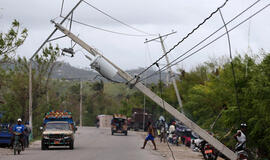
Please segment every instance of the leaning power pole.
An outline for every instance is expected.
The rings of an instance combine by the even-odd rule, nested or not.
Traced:
[[[105,68],[107,64],[107,68],[108,66],[107,62],[108,63],[113,67],[113,69],[117,70],[117,74],[118,74],[123,78],[129,82],[134,83],[135,87],[151,99],[161,107],[165,106],[164,109],[177,119],[179,120],[188,127],[195,132],[202,138],[206,141],[213,146],[227,157],[232,160],[236,160],[237,159],[237,155],[227,147],[211,135],[210,134],[195,123],[189,119],[183,114],[181,113],[176,109],[161,98],[144,85],[136,80],[132,79],[134,78],[126,72],[124,71],[96,50],[83,41],[75,35],[61,25],[52,21],[55,25],[56,28],[71,39],[78,44],[87,51],[88,51],[92,56],[101,58],[100,64],[101,63],[105,64]],[[87,58],[92,62],[93,62],[91,58],[90,57],[86,55],[86,59]],[[107,63],[103,63],[105,60]],[[101,69],[102,71],[102,68],[98,68]]]
[[[184,112],[182,102],[178,89],[175,78],[174,74],[173,74],[169,59],[167,55],[166,54],[166,50],[164,44],[163,37],[167,37],[168,36],[177,33],[174,31],[170,33],[162,36],[160,34],[158,38],[156,38],[149,40],[147,40],[143,43],[146,43],[159,39],[161,44],[162,49],[165,56],[166,60],[168,66],[167,66],[170,78],[171,78],[174,88],[177,99],[178,100],[179,108],[184,115]]]

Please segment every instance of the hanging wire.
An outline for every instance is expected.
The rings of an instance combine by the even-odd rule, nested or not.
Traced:
[[[190,32],[184,37],[175,45],[169,50],[159,58],[152,64],[140,73],[137,75],[139,76],[148,70],[154,65],[158,62],[173,50],[184,41],[197,30],[204,24],[215,14],[219,11],[218,10],[222,8],[227,4],[228,0],[227,0],[219,7],[206,18]],[[132,81],[136,78],[134,78],[129,81],[130,82]]]
[[[237,83],[234,66],[233,61],[231,46],[231,42],[230,37],[226,23],[222,14],[221,10],[219,10],[220,15],[223,22],[225,26],[226,33],[228,41],[229,52],[231,61],[231,67],[233,76],[234,86],[235,93],[236,103],[238,107],[239,111],[240,121],[241,124],[242,120],[242,115],[240,106],[239,102],[238,91]]]
[[[92,8],[103,14],[117,22],[118,22],[123,25],[125,25],[125,26],[134,30],[141,33],[146,34],[145,36],[157,36],[157,34],[151,34],[136,28],[124,22],[117,19],[105,12],[98,8],[94,6],[88,2],[84,0],[83,1],[83,2]]]
[[[170,64],[173,66],[181,62],[186,59],[195,54],[201,50],[205,48],[219,39],[226,35],[226,33],[224,33],[218,37],[207,44],[191,54],[181,60],[180,60],[173,64],[172,63],[176,61],[177,60],[172,61]],[[265,9],[270,6],[270,4],[268,4],[261,9],[250,16],[241,22],[236,25],[227,32],[230,32],[242,25],[243,23],[247,22],[247,21],[255,16],[261,12]]]
[[[148,35],[142,35],[132,34],[120,32],[110,30],[99,27],[85,23],[82,22],[74,19],[72,20],[74,24],[75,23],[76,23],[87,27],[96,29],[102,31],[106,32],[120,35],[124,36],[137,37],[145,37]],[[72,19],[68,18],[66,19],[70,21]],[[61,18],[63,18],[62,16]]]
[[[72,25],[73,17],[73,12],[72,11],[71,16],[70,20],[71,18],[70,22],[69,31],[71,32]],[[71,39],[71,46],[73,49],[72,45],[73,46],[72,42],[74,41]]]
[[[176,65],[181,62],[185,60],[195,54],[208,46],[221,38],[227,34],[225,33],[223,34],[213,40],[197,50],[192,53],[184,58],[180,60],[179,59],[188,53],[203,42],[205,41],[215,34],[217,32],[215,32],[213,33],[205,39],[199,43],[183,54],[179,56],[179,57],[175,59],[167,65],[162,68],[161,71],[162,72],[166,70],[167,70],[169,65],[173,66]],[[236,25],[227,32],[230,32],[237,28],[244,23],[258,14],[268,7],[270,6],[270,4],[268,4],[262,8],[244,20]],[[230,23],[242,14],[251,8],[251,5],[250,7],[242,12],[230,21],[225,24],[228,25]],[[146,77],[141,79],[142,80],[149,78],[157,74],[157,72],[154,73]],[[261,0],[258,0],[258,1],[254,3],[256,3]],[[217,30],[219,31],[221,28]],[[254,5],[253,3],[252,7]],[[222,29],[224,27],[223,25]],[[177,61],[178,60],[180,61]]]
[[[64,0],[62,0],[61,9],[60,14],[60,18],[62,15],[64,4]]]
[[[153,62],[151,55],[150,50],[148,43],[144,43],[146,44],[146,49],[148,56],[150,64],[151,63]]]
[[[162,109],[163,107],[162,113],[164,117],[166,117],[165,114],[165,106],[163,98],[163,87],[161,75],[161,73],[160,71],[159,73],[159,85],[160,93],[160,97],[162,100]],[[167,140],[166,139],[166,143],[171,153],[173,160],[175,160],[175,157],[173,152]],[[160,67],[158,63],[155,64],[159,69],[159,72],[160,70]]]

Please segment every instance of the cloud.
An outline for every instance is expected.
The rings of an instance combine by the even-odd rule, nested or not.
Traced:
[[[169,32],[173,29],[178,31],[176,35],[168,37],[165,42],[167,50],[178,42],[178,41],[195,27],[206,17],[225,1],[223,0],[186,0],[172,0],[168,1],[160,0],[138,0],[134,1],[118,0],[111,1],[105,0],[86,0],[90,3],[116,18],[137,28],[152,33],[157,33],[164,34]],[[49,21],[59,15],[62,0],[10,0],[1,2],[1,6],[0,15],[3,14],[0,20],[1,32],[8,28],[13,19],[18,19],[29,31],[29,36],[25,44],[18,50],[18,54],[22,56],[30,57],[55,27]],[[151,64],[149,60],[145,62],[147,50],[144,42],[146,38],[150,39],[151,37],[133,38],[135,37],[126,37],[97,30],[76,24],[73,24],[72,30],[76,35],[79,34],[82,39],[100,50],[114,62],[124,69],[130,69]],[[79,7],[74,14],[74,18],[83,22],[107,29],[120,32],[135,34],[139,33],[101,14],[92,8],[83,3]],[[270,21],[266,21],[270,15],[270,10],[268,9],[257,16],[251,21],[250,44],[254,49],[263,48],[270,51],[270,48],[266,40],[270,35]],[[171,60],[175,58],[187,50],[223,24],[218,13],[178,47],[169,55]],[[227,54],[228,51],[226,39],[224,38],[179,65],[190,67],[207,60],[210,53],[217,57]],[[231,33],[233,51],[247,49],[248,36],[248,23],[247,23]],[[224,16],[227,21],[251,4],[255,2],[254,0],[239,0],[237,1],[229,1],[227,5],[222,9]],[[62,59],[74,65],[84,67],[90,63],[79,54],[76,58],[72,59],[66,57]],[[159,43],[154,42],[149,44],[151,53],[152,61],[160,57],[162,53]],[[78,1],[69,0],[65,0],[64,16]],[[252,10],[242,18],[237,21],[238,22],[263,6],[267,2],[261,2]],[[60,47],[66,47],[70,45],[70,40],[57,41]],[[229,28],[237,23],[233,23]]]

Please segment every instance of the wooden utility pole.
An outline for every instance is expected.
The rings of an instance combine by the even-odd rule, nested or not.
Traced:
[[[149,40],[145,41],[145,43],[146,43],[159,39],[161,44],[162,49],[165,56],[166,60],[168,66],[167,66],[169,74],[169,76],[172,81],[174,88],[177,99],[178,100],[179,108],[184,115],[184,112],[182,102],[178,89],[175,78],[174,74],[173,74],[169,59],[167,55],[166,54],[166,50],[164,44],[163,37],[167,37],[168,36],[176,33],[177,32],[171,32],[171,33],[161,36],[160,34],[158,38],[156,38]],[[169,81],[168,78],[167,81]]]
[[[183,114],[179,112],[179,111],[162,99],[156,94],[149,89],[140,82],[135,83],[135,87],[151,99],[161,107],[165,106],[165,110],[192,130],[196,133],[202,138],[206,141],[213,146],[227,157],[232,160],[236,160],[237,159],[237,155],[227,147],[211,135],[208,132],[201,128],[195,123],[189,119]],[[66,35],[71,39],[78,44],[87,51],[94,56],[100,56],[109,63],[116,69],[118,74],[123,78],[128,81],[132,81],[130,82],[133,83],[137,80],[134,80],[132,76],[127,73],[120,68],[109,60],[96,50],[83,41],[75,35],[58,23],[52,22],[55,23],[55,27],[60,31]],[[91,58],[87,56],[85,57],[91,60]]]
[[[32,101],[33,103],[32,98],[32,62],[30,58],[29,67],[29,110],[28,108],[29,114],[29,127],[30,127],[32,131],[30,137],[31,140],[33,135],[32,120]]]

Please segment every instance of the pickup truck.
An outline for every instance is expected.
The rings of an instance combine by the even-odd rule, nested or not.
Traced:
[[[69,146],[70,150],[74,148],[74,133],[69,123],[65,121],[52,121],[50,122],[49,122],[44,126],[42,136],[42,140],[41,149],[44,150],[49,148],[49,146]]]
[[[41,150],[45,150],[47,149],[51,146],[69,146],[70,150],[74,148],[74,134],[77,129],[76,128],[72,119],[71,113],[69,112],[53,112],[53,111],[46,114],[43,123],[43,127],[40,128],[42,132]]]

